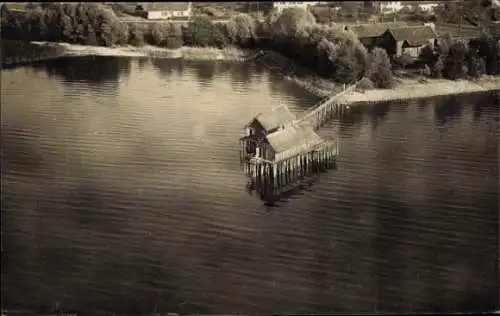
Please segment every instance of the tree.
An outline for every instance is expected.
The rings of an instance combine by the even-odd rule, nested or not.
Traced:
[[[443,77],[447,78],[455,80],[455,79],[464,78],[467,74],[467,66],[466,59],[468,52],[468,48],[466,44],[461,41],[457,41],[451,45],[450,49],[444,60]]]
[[[210,45],[213,41],[212,37],[213,33],[213,24],[209,18],[204,16],[197,16],[192,21],[188,23],[187,27],[183,28],[183,37],[184,41],[187,45],[196,46],[200,46],[205,47]]]
[[[239,14],[234,17],[226,24],[227,32],[229,38],[233,44],[245,45],[249,42],[255,39],[256,35],[256,26],[253,20],[249,15],[245,14]]]
[[[326,24],[328,24],[337,20],[337,13],[335,9],[330,7],[313,7],[311,11],[317,23]]]
[[[403,69],[407,67],[409,65],[413,63],[414,59],[411,55],[406,52],[394,59],[396,64],[401,66]]]
[[[443,73],[444,65],[444,61],[446,56],[439,56],[435,64],[432,69],[432,76],[436,78],[441,78]]]
[[[231,43],[226,25],[221,23],[215,23],[213,27],[213,45],[219,48],[221,48],[225,47],[229,44]]]
[[[299,32],[307,26],[314,24],[315,22],[314,16],[309,12],[301,8],[286,8],[270,22],[271,33],[275,36],[286,38],[291,38],[295,37]]]
[[[129,28],[129,37],[128,41],[131,45],[136,46],[140,46],[144,45],[144,31],[139,25],[135,24],[131,24]]]
[[[373,82],[377,88],[390,88],[394,86],[394,80],[390,60],[385,50],[381,48],[376,47],[372,51],[370,58],[370,63],[367,70],[365,74],[367,78]]]
[[[484,59],[477,56],[471,55],[468,57],[468,61],[467,65],[469,72],[469,76],[475,79],[476,79],[485,74],[486,74],[486,64]]]
[[[421,50],[419,55],[419,59],[423,61],[427,65],[434,65],[437,60],[437,55],[436,55],[434,50],[432,49],[430,45],[425,45]]]

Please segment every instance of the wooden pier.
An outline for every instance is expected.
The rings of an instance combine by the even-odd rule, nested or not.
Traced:
[[[315,131],[328,120],[342,113],[348,108],[346,104],[342,103],[342,96],[356,88],[357,82],[345,88],[341,93],[324,98],[301,118],[297,119],[285,105],[274,109],[269,113],[261,113],[249,122],[245,127],[245,136],[240,139],[240,161],[244,167],[244,173],[250,180],[248,187],[256,190],[260,195],[262,200],[271,201],[280,196],[291,188],[301,186],[305,183],[309,184],[323,172],[336,166],[336,158],[339,154],[339,138],[324,140]]]
[[[347,87],[341,92],[335,95],[328,98],[322,100],[319,104],[315,106],[310,110],[301,118],[294,122],[295,124],[306,125],[310,126],[315,130],[319,129],[327,121],[331,119],[337,115],[342,115],[345,111],[349,109],[349,106],[342,101],[342,96],[353,91],[357,87],[357,82]]]

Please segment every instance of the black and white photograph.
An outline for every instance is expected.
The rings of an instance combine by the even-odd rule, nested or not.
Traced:
[[[284,315],[492,313],[500,312],[500,174],[500,0],[444,0],[440,1],[169,2],[0,2],[0,25],[1,316],[82,315]]]

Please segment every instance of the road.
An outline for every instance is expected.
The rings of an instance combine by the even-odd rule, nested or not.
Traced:
[[[125,23],[138,23],[147,24],[168,23],[172,23],[185,25],[189,23],[191,21],[187,20],[150,20],[138,18],[137,19],[127,18],[122,18],[121,21]],[[225,19],[221,20],[212,20],[213,23],[226,23],[230,20],[228,19]]]
[[[185,25],[189,23],[191,21],[189,20],[150,20],[139,18],[130,18],[126,17],[128,18],[120,18],[121,21],[125,23],[140,23],[145,24],[168,23],[172,23]],[[216,20],[212,20],[212,23],[226,23],[231,19],[218,19]],[[264,19],[259,19],[260,22],[264,21]]]

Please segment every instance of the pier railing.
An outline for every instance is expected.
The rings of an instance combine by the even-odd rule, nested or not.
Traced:
[[[301,125],[304,124],[308,124],[314,128],[317,129],[329,119],[333,118],[334,114],[343,111],[346,105],[341,102],[341,97],[353,91],[356,87],[359,81],[357,81],[354,83],[349,85],[339,93],[324,100],[311,109],[302,117],[293,123]]]

